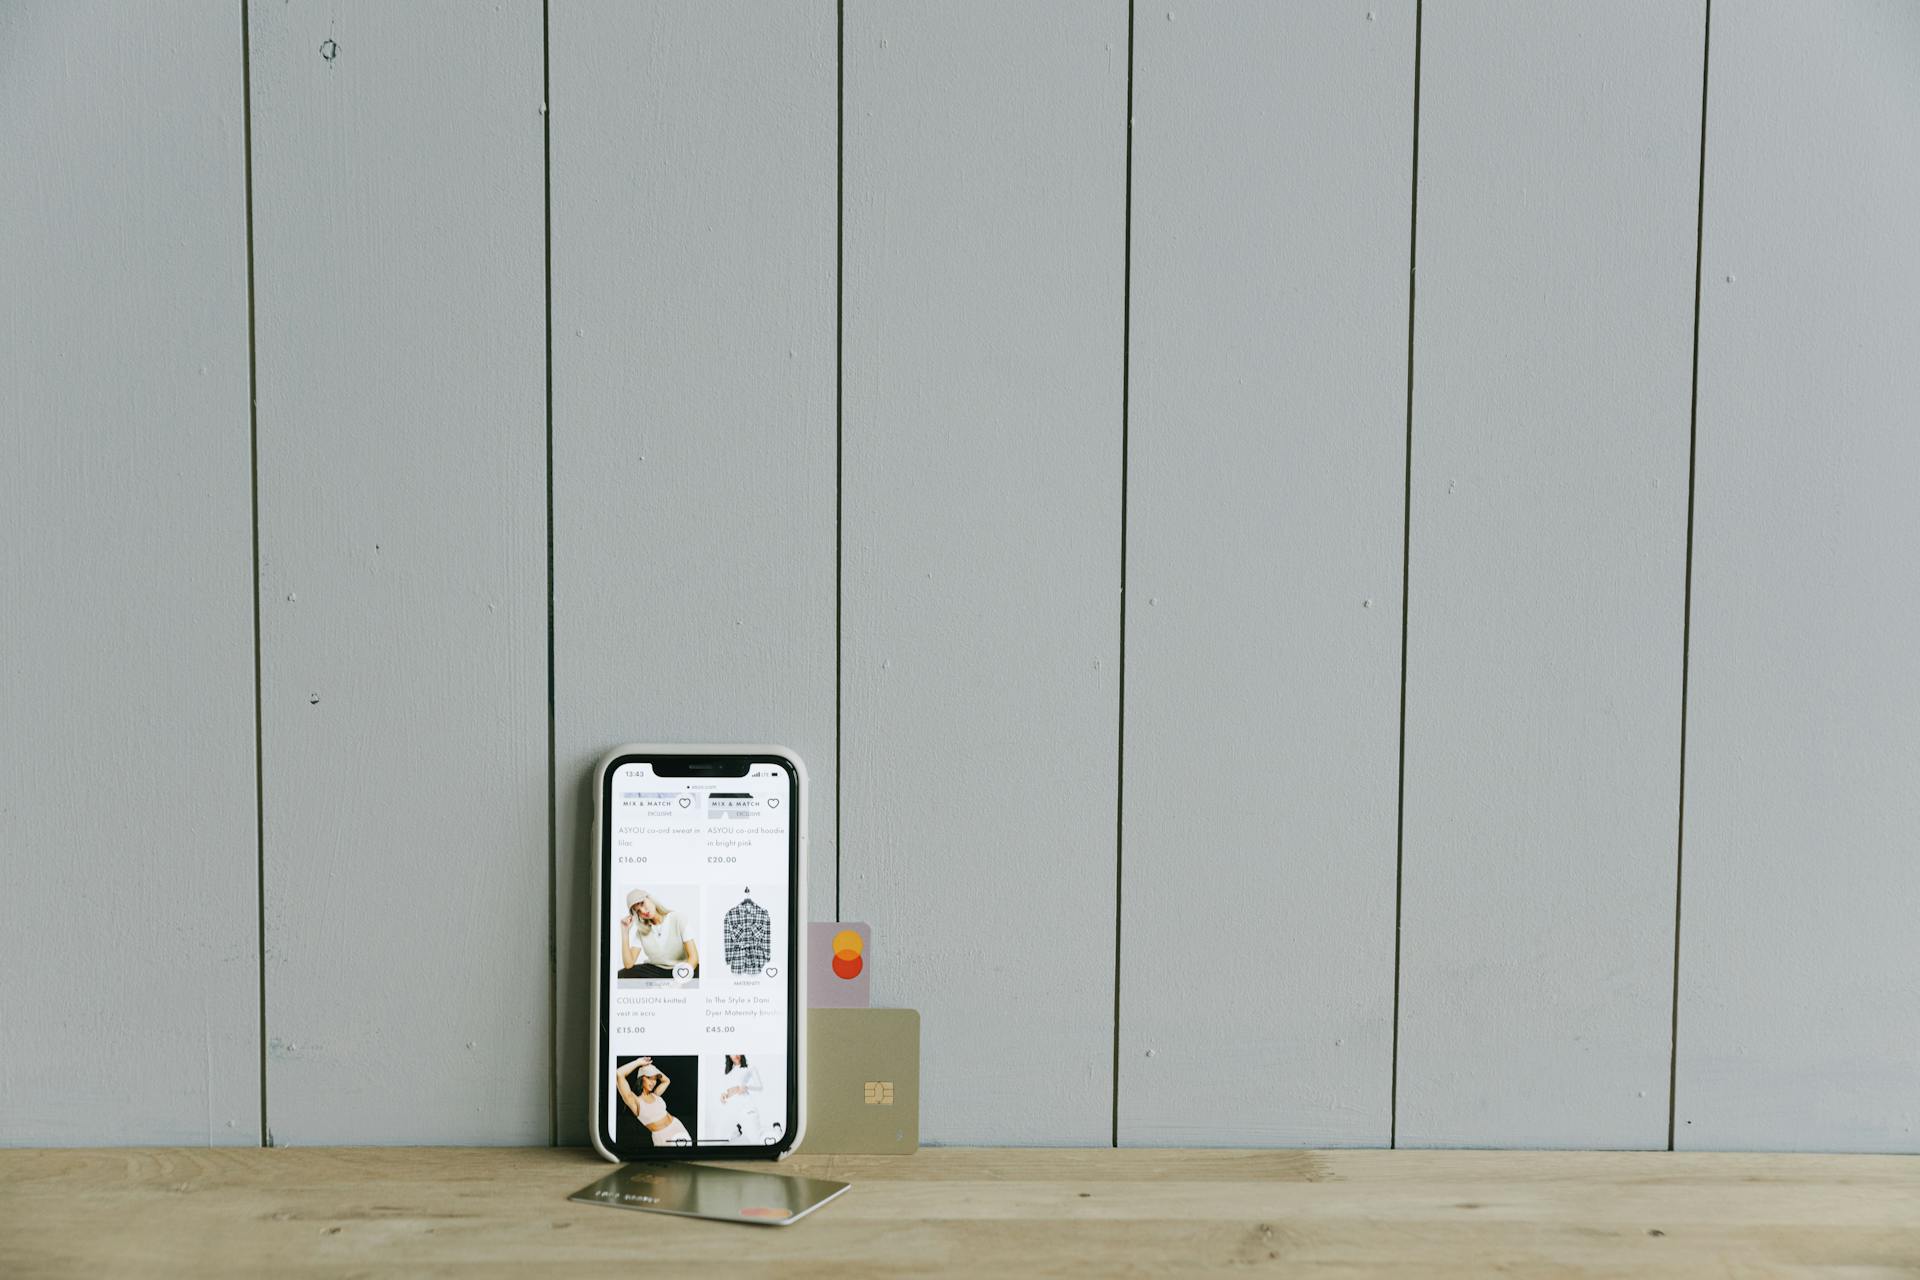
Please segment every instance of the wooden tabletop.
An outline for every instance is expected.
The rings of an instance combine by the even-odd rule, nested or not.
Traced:
[[[853,1189],[806,1220],[784,1229],[681,1219],[570,1202],[566,1197],[610,1168],[577,1149],[0,1149],[0,1276],[441,1275],[693,1276],[679,1264],[704,1264],[712,1277],[919,1274],[1184,1276],[1212,1272],[1468,1275],[1508,1272],[1581,1275],[1801,1274],[1828,1269],[1850,1277],[1920,1272],[1920,1157],[1375,1151],[925,1150],[912,1157],[803,1157],[773,1168],[851,1181]]]

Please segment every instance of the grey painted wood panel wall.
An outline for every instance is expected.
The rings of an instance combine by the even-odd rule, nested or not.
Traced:
[[[284,1143],[544,1142],[549,1134],[545,443],[540,6],[531,0],[491,6],[367,3],[250,6],[259,520],[261,790],[268,1131]]]
[[[1412,401],[1397,1138],[1407,1145],[1665,1146],[1671,1015],[1695,232],[1704,7],[1672,4],[1487,3],[1434,4],[1424,15]]]
[[[835,880],[835,597],[836,15],[830,3],[765,6],[743,2],[694,6],[613,3],[556,6],[551,16],[554,336],[554,673],[558,990],[556,1051],[559,1132],[564,1141],[586,1141],[588,1066],[590,769],[609,748],[631,741],[777,741],[802,755],[811,779],[812,914],[832,918]]]
[[[240,24],[233,10],[185,3],[134,6],[7,5],[0,16],[0,334],[0,852],[0,1141],[10,1144],[257,1143],[261,1135],[258,998],[244,112]]]
[[[1858,3],[1819,9],[1766,2],[1714,7],[1701,296],[1699,403],[1675,1144],[1686,1148],[1920,1149],[1920,872],[1920,580],[1913,569],[1920,542],[1920,443],[1920,11],[1908,4]]]
[[[0,413],[0,928],[0,1142],[573,1142],[584,1137],[587,766],[628,738],[786,740],[813,768],[813,912],[875,925],[878,997],[925,1013],[926,1136],[944,1142],[1913,1148],[1920,952],[1900,913],[1915,899],[1913,510],[1920,23],[1899,3],[1545,6],[1402,0],[1317,5],[452,3],[39,3],[0,10]]]
[[[1151,13],[1135,26],[1124,805],[1118,1142],[1149,1144],[1385,1144],[1391,1131],[1395,867],[1415,5],[1276,6],[1256,2]],[[1169,933],[1188,934],[1206,962],[1188,964],[1166,946]],[[1197,971],[1235,973],[1229,981],[1197,981]]]
[[[1107,1141],[1111,1131],[1121,450],[1126,176],[1127,12],[1113,3],[951,2],[910,6],[854,2],[845,9],[846,133],[842,659],[842,912],[875,928],[874,999],[922,1008],[923,1129],[947,1141],[1081,1144]]]

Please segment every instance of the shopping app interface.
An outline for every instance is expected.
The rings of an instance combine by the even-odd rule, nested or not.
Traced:
[[[606,967],[609,1026],[605,1111],[613,1139],[624,1148],[779,1144],[792,1122],[787,1110],[789,870],[793,786],[785,767],[757,761],[742,778],[659,777],[648,764],[627,763],[615,770],[609,796],[610,866]]]

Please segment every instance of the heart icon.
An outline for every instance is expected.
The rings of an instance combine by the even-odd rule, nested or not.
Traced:
[[[690,807],[691,798],[682,796],[678,802],[680,807],[685,808]]]
[[[779,799],[776,797],[770,797],[767,802],[769,808],[778,808],[780,803]]]

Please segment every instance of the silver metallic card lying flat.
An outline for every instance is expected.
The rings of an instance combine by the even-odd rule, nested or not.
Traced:
[[[849,1183],[677,1161],[627,1164],[570,1196],[571,1200],[623,1208],[703,1218],[781,1226],[793,1223],[845,1191]]]

